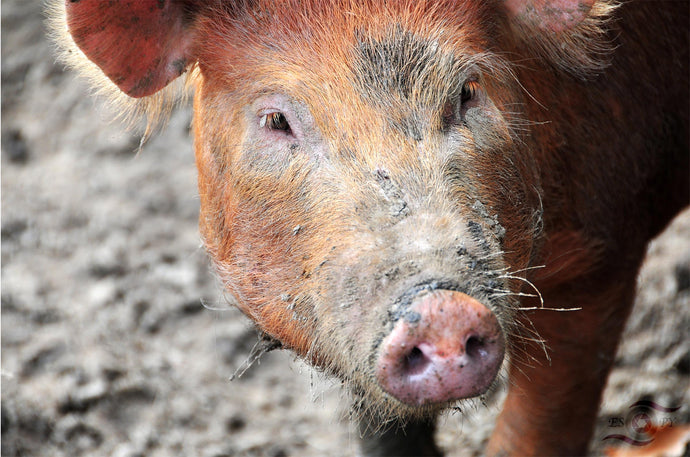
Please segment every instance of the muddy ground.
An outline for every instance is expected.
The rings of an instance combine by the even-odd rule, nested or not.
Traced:
[[[101,101],[90,96],[86,85],[56,63],[42,27],[41,3],[37,1],[2,1],[2,456],[296,456],[355,455],[357,437],[347,418],[347,393],[285,352],[269,353],[237,380],[228,379],[244,363],[257,337],[250,323],[232,308],[212,276],[197,233],[198,203],[187,107],[175,112],[168,127],[136,153],[140,135],[124,130]],[[605,435],[624,432],[628,405],[642,397],[682,409],[656,419],[690,423],[690,212],[686,212],[649,248],[649,258],[640,276],[638,298],[603,403],[592,448],[600,452]],[[438,439],[452,456],[479,456],[500,404],[500,396],[486,407],[469,408],[443,419]]]

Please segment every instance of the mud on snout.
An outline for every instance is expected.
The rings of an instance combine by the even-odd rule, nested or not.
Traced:
[[[335,277],[341,278],[336,287],[337,329],[320,338],[337,356],[332,368],[339,377],[348,381],[357,399],[356,406],[363,413],[374,413],[380,417],[423,417],[453,405],[459,400],[483,395],[493,387],[503,364],[509,335],[513,332],[513,311],[517,306],[509,286],[507,271],[500,245],[504,230],[496,221],[485,217],[483,206],[478,201],[470,217],[419,211],[386,228],[361,234],[341,256]]]

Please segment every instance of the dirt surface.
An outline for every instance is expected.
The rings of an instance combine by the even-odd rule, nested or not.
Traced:
[[[41,4],[36,1],[2,1],[2,456],[296,456],[355,455],[357,436],[348,420],[348,396],[336,382],[327,380],[285,352],[269,353],[237,380],[228,379],[242,366],[257,338],[250,323],[232,308],[212,275],[197,232],[198,196],[189,127],[190,108],[176,110],[167,128],[137,152],[140,135],[124,130],[100,100],[90,96],[86,85],[56,63],[43,29]],[[648,260],[640,276],[638,298],[606,392],[592,447],[600,453],[605,435],[629,432],[629,405],[642,398],[681,409],[657,416],[656,421],[690,422],[690,212],[686,212],[650,247]],[[444,417],[439,434],[440,443],[454,456],[480,455],[501,401],[500,396],[489,404]]]

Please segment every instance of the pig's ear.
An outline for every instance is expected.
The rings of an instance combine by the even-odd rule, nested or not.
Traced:
[[[192,26],[195,10],[194,1],[170,0],[119,0],[115,1],[93,0],[65,0],[66,24],[70,35],[83,54],[100,68],[102,72],[126,94],[134,98],[144,97],[157,92],[182,74],[194,61],[192,54]]]
[[[611,0],[504,0],[503,5],[514,33],[518,40],[532,52],[545,59],[551,64],[582,78],[586,78],[599,72],[608,65],[611,52],[614,48],[608,35],[609,26],[618,4]]]

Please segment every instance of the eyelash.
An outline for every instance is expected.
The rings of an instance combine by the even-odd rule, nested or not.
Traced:
[[[286,133],[291,133],[291,129],[286,117],[282,112],[272,112],[262,115],[260,118],[259,124],[261,128],[265,128],[276,131],[282,131]],[[478,82],[474,80],[467,80],[461,89],[460,100],[461,105],[465,105],[475,99],[480,88],[480,86]],[[448,119],[450,113],[444,113],[444,118]]]
[[[266,128],[272,130],[282,131],[286,133],[291,133],[291,129],[286,117],[283,113],[279,112],[272,112],[262,115],[260,118],[259,124],[261,128]]]
[[[481,85],[474,79],[468,79],[463,85],[460,92],[459,100],[450,100],[444,104],[441,114],[444,126],[448,126],[465,122],[465,114],[468,109],[476,105],[481,91]]]
[[[460,96],[462,104],[466,104],[476,97],[480,89],[480,86],[478,82],[474,80],[469,80],[464,83],[462,87]]]

